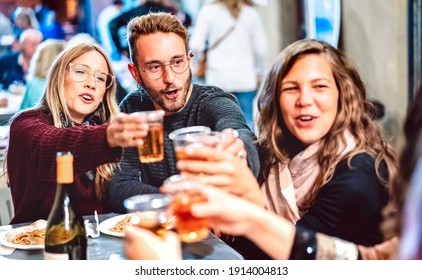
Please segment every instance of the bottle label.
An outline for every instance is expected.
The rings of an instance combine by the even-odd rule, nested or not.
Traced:
[[[65,253],[52,253],[44,251],[44,259],[47,260],[69,260],[69,255]]]

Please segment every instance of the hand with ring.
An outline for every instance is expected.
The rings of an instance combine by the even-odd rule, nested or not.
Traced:
[[[244,148],[244,144],[242,140],[239,138],[239,134],[238,131],[230,128],[229,128],[222,131],[225,135],[224,140],[220,143],[218,147],[223,150],[227,153],[229,153],[237,157],[243,164],[247,166],[247,154]]]
[[[237,154],[237,156],[239,159],[240,160],[246,159],[245,158],[245,154],[241,149]]]
[[[190,176],[197,176],[200,181],[207,185],[211,185],[227,191],[231,193],[244,198],[264,208],[263,198],[261,194],[259,185],[253,173],[248,166],[243,162],[246,162],[246,158],[239,160],[238,151],[234,154],[228,153],[224,150],[218,149],[211,147],[190,147],[185,149],[187,158],[178,160],[177,167],[181,173]],[[240,155],[244,156],[245,152],[242,148]],[[205,176],[199,176],[196,174],[205,174]]]

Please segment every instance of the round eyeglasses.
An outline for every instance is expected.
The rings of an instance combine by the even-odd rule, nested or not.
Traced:
[[[185,56],[181,57],[175,58],[165,63],[152,62],[154,63],[148,63],[145,68],[143,68],[135,64],[132,64],[135,66],[139,69],[144,72],[148,79],[152,80],[156,80],[162,78],[164,74],[164,69],[166,65],[169,65],[172,71],[177,74],[181,74],[185,72],[189,67],[189,63],[190,57],[186,57]]]
[[[87,66],[82,64],[77,64],[69,63],[69,69],[70,77],[73,81],[78,82],[85,82],[89,77],[91,74],[94,78],[97,86],[104,89],[107,89],[113,84],[114,80],[114,76],[108,73],[107,74],[99,70],[93,71]]]

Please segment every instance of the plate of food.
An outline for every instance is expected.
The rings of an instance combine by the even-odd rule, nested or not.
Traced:
[[[44,248],[45,232],[47,225],[47,221],[43,220],[37,220],[37,221],[29,225],[11,229],[4,233],[3,238],[0,243],[5,246],[17,249],[26,250],[41,250]]]
[[[128,227],[133,225],[131,218],[132,214],[122,214],[124,215],[120,215],[107,219],[100,223],[98,227],[99,231],[105,234],[118,237],[124,237],[124,232]]]

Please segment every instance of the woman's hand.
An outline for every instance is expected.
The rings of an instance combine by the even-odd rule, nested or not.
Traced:
[[[136,226],[132,226],[125,231],[125,243],[124,248],[127,259],[134,260],[181,260],[182,258],[181,243],[176,233],[172,232],[173,231],[166,232],[163,238],[159,237],[150,231]]]
[[[239,138],[238,137],[239,135],[237,130],[234,130],[230,128],[226,129],[225,128],[222,132],[225,136],[222,142],[216,147],[219,149],[223,150],[228,153],[232,154],[234,156],[238,157],[245,166],[247,166],[247,153],[244,147],[244,145],[243,141]]]
[[[228,193],[218,188],[201,185],[192,185],[192,189],[201,193],[207,197],[207,201],[200,202],[192,204],[190,210],[192,215],[199,218],[206,218],[211,228],[216,229],[216,228],[229,235],[244,236],[249,239],[268,254],[275,259],[286,259],[290,256],[290,252],[293,245],[295,233],[295,227],[292,223],[281,217],[262,208],[258,207],[243,199]],[[177,185],[163,185],[160,190],[164,192],[173,192]]]
[[[225,233],[235,235],[243,235],[248,232],[254,224],[254,219],[256,212],[265,212],[265,210],[257,207],[249,202],[236,196],[230,194],[218,188],[210,186],[206,186],[201,184],[192,184],[191,189],[202,194],[207,198],[207,201],[194,203],[191,207],[191,212],[195,217],[208,219],[211,228],[220,230]],[[174,184],[165,184],[160,189],[161,192],[168,193],[172,193],[177,191],[180,189],[180,185]]]
[[[142,138],[146,136],[148,132],[148,125],[144,118],[135,113],[131,114],[120,113],[116,118],[114,122],[109,125],[107,129],[107,140],[110,147],[131,147],[139,145],[143,143]]]
[[[203,184],[214,186],[246,199],[261,207],[264,207],[264,202],[259,185],[254,175],[247,165],[245,165],[244,160],[233,154],[225,150],[208,147],[195,148],[193,147],[187,147],[185,150],[187,158],[182,160],[178,160],[177,167],[181,173],[190,176],[196,176]]]
[[[219,229],[226,234],[235,235],[242,235],[249,239],[264,251],[275,259],[287,259],[290,255],[293,244],[296,231],[295,226],[290,222],[283,218],[256,206],[238,197],[229,194],[219,189],[208,186],[201,186],[197,188],[207,197],[209,201],[193,204],[191,207],[191,214],[199,218],[207,218],[209,222],[210,227]]]
[[[264,213],[265,210],[258,208],[245,200],[214,187],[206,186],[201,186],[197,189],[209,199],[206,202],[196,203],[191,206],[191,213],[196,217],[203,218],[207,218],[211,228],[216,228],[227,234],[238,236],[247,236],[253,229],[256,224],[255,217],[258,217],[260,212]]]

